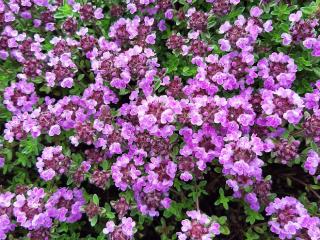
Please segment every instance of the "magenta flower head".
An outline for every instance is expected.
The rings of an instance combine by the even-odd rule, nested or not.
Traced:
[[[133,239],[133,238],[135,231],[135,226],[136,224],[134,220],[130,217],[124,217],[121,219],[121,223],[118,225],[114,225],[116,224],[112,221],[108,221],[105,227],[102,232],[110,237],[110,240],[119,240],[117,239],[129,240]]]
[[[92,112],[94,112],[94,106],[90,105],[90,102],[87,101],[78,96],[70,95],[71,96],[66,96],[58,101],[52,108],[52,112],[55,116],[57,119],[58,124],[65,130],[74,128],[77,122],[81,123],[85,121]]]
[[[231,10],[233,6],[238,4],[239,2],[240,4],[240,0],[206,0],[206,2],[208,2],[212,4],[212,9],[211,11],[215,14],[219,16],[223,16],[228,14]]]
[[[89,87],[84,90],[83,94],[83,98],[87,101],[89,105],[93,105],[98,109],[103,105],[107,105],[111,103],[117,103],[118,99],[114,92],[107,87],[102,85],[103,84],[96,83],[94,84],[89,85]]]
[[[264,86],[266,89],[275,90],[281,87],[286,88],[290,88],[292,84],[296,77],[297,67],[292,59],[288,56],[282,53],[272,53],[269,57],[260,60],[257,65],[259,70],[258,74],[264,81]]]
[[[277,91],[265,90],[262,91],[262,100],[263,98],[262,105],[263,112],[266,116],[265,119],[268,126],[276,127],[280,126],[283,122],[288,121],[289,123],[296,124],[301,120],[302,116],[302,112],[304,105],[303,99],[296,93],[290,89],[285,89],[281,87]]]
[[[12,221],[11,216],[12,218],[12,199],[16,196],[12,193],[10,192],[0,193],[0,239],[6,239],[6,234],[14,230],[15,229],[15,225]]]
[[[190,8],[187,13],[186,15],[188,18],[188,27],[192,29],[194,31],[205,31],[207,27],[208,19],[207,14],[201,11],[198,11],[194,8]]]
[[[53,104],[55,100],[48,97],[45,98],[45,103],[42,104],[39,108],[35,109],[32,113],[32,117],[34,117],[37,121],[37,125],[38,125],[40,129],[42,134],[46,133],[50,136],[60,135],[61,131],[60,125],[58,123],[58,118],[54,115],[53,108]]]
[[[303,167],[310,175],[315,175],[317,173],[319,164],[320,164],[320,158],[318,154],[318,153],[313,150],[309,150],[308,153],[308,155]]]
[[[82,218],[82,214],[81,209],[85,202],[82,191],[78,189],[74,189],[60,188],[50,197],[45,205],[47,211],[49,216],[62,222],[66,222],[71,223],[75,222]]]
[[[296,140],[288,141],[290,140],[284,139],[280,139],[280,140],[276,145],[275,151],[276,155],[282,164],[287,164],[294,161],[297,156],[298,158],[298,152],[300,144],[300,141]]]
[[[16,195],[10,192],[4,192],[6,193],[1,193],[0,196],[0,208],[2,213],[2,210],[7,209],[5,210],[9,210],[9,207],[13,206],[12,205],[12,201],[15,196]]]
[[[259,157],[265,150],[265,143],[259,138],[253,135],[251,139],[246,136],[239,139],[236,143],[232,143],[226,144],[222,150],[219,158],[219,162],[223,165],[223,173],[227,175],[238,175],[251,176],[260,179],[262,172],[261,168],[264,163]]]
[[[228,74],[227,76],[221,76],[221,77],[227,78],[230,83],[227,85],[234,85],[230,88],[229,86],[227,89],[239,88],[239,87],[243,89],[245,85],[252,85],[257,77],[256,69],[257,68],[253,67],[254,61],[254,57],[252,53],[248,52],[238,52],[234,51],[223,56],[220,60],[220,64],[224,66],[224,72]]]
[[[189,156],[193,156],[197,159],[196,164],[198,169],[202,171],[206,168],[207,164],[211,162],[214,158],[219,156],[221,149],[223,145],[223,139],[217,132],[214,128],[209,125],[205,125],[204,127],[197,132],[193,133],[191,129],[187,128],[180,129],[180,133],[184,138],[185,144],[180,150],[180,154],[185,157]]]
[[[155,189],[165,192],[169,190],[169,188],[173,185],[173,181],[175,177],[177,166],[174,162],[169,160],[168,158],[158,157],[154,157],[150,159],[150,163],[148,163],[145,167],[145,171],[148,175],[147,174],[146,180],[151,184],[149,185],[153,185]]]
[[[5,158],[0,156],[0,168],[2,168],[5,164]]]
[[[165,209],[169,208],[171,203],[171,199],[168,196],[168,192],[164,192],[156,190],[155,190],[154,186],[150,185],[144,178],[139,178],[134,187],[134,195],[137,205],[138,209],[143,215],[147,215],[151,217],[159,216],[159,209]]]
[[[4,92],[4,100],[3,102],[6,106],[8,110],[15,114],[23,112],[29,112],[33,110],[33,106],[37,103],[39,98],[38,98],[36,94],[34,85],[33,83],[29,83],[24,80],[21,80],[21,81],[14,83],[11,84],[11,86],[6,88]]]
[[[111,170],[112,178],[115,183],[116,187],[120,188],[124,192],[127,188],[131,188],[141,174],[141,172],[138,168],[138,166],[142,164],[141,163],[134,161],[130,155],[123,154],[122,156],[117,158],[116,162],[112,165]]]
[[[13,204],[13,214],[15,217],[18,224],[26,229],[31,230],[38,229],[42,227],[48,228],[52,226],[52,221],[45,208],[45,203],[44,199],[46,195],[43,188],[34,188],[29,190],[28,190],[26,194],[21,194],[17,195]]]
[[[232,24],[228,21],[221,25],[219,29],[219,33],[225,36],[218,41],[221,51],[227,51],[239,49],[246,52],[249,52],[253,50],[253,46],[255,43],[259,35],[264,31],[268,32],[272,30],[271,22],[267,22],[263,23],[258,17],[262,14],[262,10],[257,7],[253,7],[250,12],[251,14],[251,18],[247,19],[242,15],[239,15],[236,21]]]
[[[186,240],[207,239],[214,239],[214,237],[220,234],[220,225],[214,221],[209,217],[205,214],[203,214],[199,211],[193,210],[194,211],[189,211],[185,214],[191,219],[186,219],[181,222],[182,226],[181,228],[181,232],[177,232],[178,239],[181,240]]]
[[[228,179],[226,183],[232,189],[234,193],[234,197],[241,198],[245,193],[245,188],[253,185],[257,182],[262,182],[262,167],[264,163],[260,156],[265,152],[270,152],[273,146],[267,141],[263,141],[258,137],[253,134],[250,138],[247,136],[242,137],[236,142],[231,142],[225,145],[220,154],[219,161],[222,164],[223,168],[222,172]],[[246,194],[245,199],[250,205],[252,209],[257,210],[261,207],[260,206],[256,194],[252,193],[253,194]]]
[[[307,211],[304,207],[298,200],[293,197],[286,197],[282,198],[277,198],[266,207],[266,213],[268,216],[272,216],[272,218],[269,222],[270,230],[279,236],[280,239],[291,239],[303,229],[303,225],[306,220],[309,216]]]
[[[315,113],[308,117],[306,117],[305,123],[304,121],[303,126],[305,130],[306,136],[307,136],[312,139],[313,139],[314,142],[318,144],[320,143],[320,131],[318,127],[319,125],[320,127],[320,115],[319,117],[317,113],[316,115]]]
[[[15,140],[21,140],[27,138],[28,134],[30,134],[33,138],[37,138],[41,133],[41,129],[36,119],[31,115],[26,112],[25,113],[16,115],[13,116],[12,119],[5,124],[4,136],[5,137],[3,138],[9,142],[13,142]]]
[[[174,122],[175,124],[177,114],[181,113],[181,107],[177,101],[172,98],[165,95],[160,96],[149,96],[140,103],[142,104],[138,106],[137,111],[138,116],[140,125],[141,128],[146,130],[152,135],[161,137],[166,138],[172,135],[175,129]]]
[[[40,177],[46,181],[52,180],[56,175],[60,175],[67,172],[69,168],[70,163],[70,159],[65,156],[62,152],[62,147],[60,146],[56,146],[52,147],[45,147],[43,151],[41,157],[38,157],[36,165],[40,174]]]
[[[283,38],[283,45],[290,45],[291,41],[294,44],[300,44],[309,39],[317,37],[316,36],[316,32],[315,30],[319,23],[318,19],[314,18],[311,17],[307,19],[303,19],[302,16],[302,11],[298,11],[295,13],[293,13],[289,15],[289,20],[291,23],[290,30],[289,28],[289,33],[284,33],[280,36]]]
[[[5,214],[4,214],[0,216],[0,239],[3,240],[7,239],[7,234],[15,229],[15,225],[12,223],[10,218]]]
[[[126,40],[127,41],[134,38],[138,35],[138,27],[140,22],[140,18],[133,20],[121,18],[113,24],[110,28],[109,35],[110,37],[119,40],[117,41],[122,41]]]

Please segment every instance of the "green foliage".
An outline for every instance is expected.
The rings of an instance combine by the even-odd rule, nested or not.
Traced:
[[[219,188],[219,197],[214,204],[217,205],[222,205],[225,210],[228,210],[229,208],[229,202],[232,201],[232,197],[230,196],[225,196],[225,194],[223,188]]]
[[[246,220],[246,222],[250,223],[251,225],[255,223],[257,221],[264,220],[264,218],[261,213],[258,212],[253,210],[248,206],[245,206],[245,214],[247,215]]]

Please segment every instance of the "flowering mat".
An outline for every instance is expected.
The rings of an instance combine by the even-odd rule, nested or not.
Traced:
[[[263,0],[40,0],[0,0],[0,239],[63,240],[93,239],[126,240],[136,239],[155,240],[258,240],[294,239],[301,240],[320,240],[320,79],[320,1],[290,0],[273,1]]]

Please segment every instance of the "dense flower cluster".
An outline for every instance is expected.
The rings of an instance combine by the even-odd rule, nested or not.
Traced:
[[[181,231],[183,232],[177,232],[178,238],[180,240],[184,240],[188,239],[192,240],[199,239],[213,239],[213,237],[220,234],[219,228],[219,224],[211,220],[207,215],[203,214],[198,211],[189,211],[188,210],[187,215],[191,220],[187,219],[183,220],[182,223]]]
[[[61,174],[66,173],[70,164],[70,160],[63,155],[61,146],[58,146],[54,147],[45,147],[42,153],[42,156],[38,158],[38,161],[36,165],[40,174],[40,177],[46,181],[51,180],[52,180],[55,175],[57,174]]]
[[[111,240],[115,240],[120,239],[128,240],[133,239],[134,229],[134,228],[136,224],[130,217],[128,218],[125,217],[121,219],[121,224],[117,225],[112,221],[110,221],[106,223],[106,227],[103,229],[103,233],[109,235]]]
[[[82,215],[81,208],[85,204],[82,191],[77,189],[69,190],[65,188],[58,189],[48,200],[47,195],[43,188],[36,188],[28,189],[26,186],[16,190],[16,193],[7,192],[0,194],[0,206],[1,216],[0,239],[6,239],[6,234],[15,229],[15,227],[20,226],[31,231],[28,233],[33,236],[36,235],[42,235],[52,227],[54,218],[60,221],[65,221],[74,222],[80,219]]]
[[[278,234],[280,239],[292,239],[294,236],[298,239],[315,239],[319,238],[320,228],[320,223],[319,218],[315,218],[310,216],[304,206],[296,199],[292,197],[285,197],[280,199],[276,198],[266,209],[266,215],[272,215],[273,217],[269,224],[272,232]],[[303,232],[306,231],[306,233]]]
[[[210,240],[221,234],[230,235],[230,239],[269,239],[270,234],[282,239],[320,240],[319,200],[320,158],[320,70],[318,66],[320,54],[319,18],[320,13],[318,1],[292,3],[288,1],[190,0],[183,1],[157,0],[98,1],[58,0],[0,0],[0,128],[3,133],[0,139],[0,167],[3,171],[0,181],[0,239],[50,239],[54,235],[54,239],[77,238],[108,238],[113,240],[152,239],[155,232],[166,239],[193,240]],[[297,191],[296,185],[305,188],[309,192]],[[146,229],[154,224],[160,224],[151,231]]]

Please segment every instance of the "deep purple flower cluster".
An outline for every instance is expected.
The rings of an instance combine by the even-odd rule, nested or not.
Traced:
[[[35,92],[34,84],[33,83],[29,83],[24,80],[21,80],[20,82],[14,83],[9,87],[5,89],[4,96],[4,102],[3,102],[6,106],[8,110],[15,114],[17,114],[21,112],[30,112],[33,110],[33,106],[37,104],[38,100],[38,98]]]
[[[59,189],[50,197],[45,205],[49,217],[59,220],[61,222],[68,222],[70,223],[78,221],[82,217],[81,208],[84,205],[85,201],[83,197],[82,191],[78,189],[71,190],[66,188]]]
[[[220,225],[209,218],[206,214],[202,214],[201,212],[193,210],[194,211],[189,211],[188,210],[187,215],[191,220],[187,219],[183,220],[182,223],[181,232],[177,232],[178,238],[180,240],[184,240],[191,239],[189,240],[204,239],[213,239],[215,236],[220,234]]]
[[[42,156],[38,158],[36,165],[40,174],[40,177],[46,181],[52,180],[53,179],[55,175],[60,175],[67,172],[70,164],[70,159],[69,159],[63,155],[61,146],[57,146],[53,147],[45,147],[42,153]]]
[[[319,171],[320,169],[318,168],[320,163],[320,158],[318,154],[318,153],[313,150],[309,150],[308,155],[304,164],[304,169],[311,175],[317,175],[317,179],[320,179],[320,173]]]
[[[319,218],[310,216],[304,206],[296,199],[292,197],[285,197],[283,198],[276,198],[266,209],[266,214],[272,216],[272,220],[269,221],[270,228],[272,232],[276,233],[280,239],[291,239],[294,237],[297,239],[315,239],[319,238],[320,234],[320,223]]]
[[[109,236],[111,240],[116,240],[120,239],[127,240],[133,239],[133,234],[134,236],[135,229],[134,229],[136,224],[131,217],[125,218],[127,217],[125,217],[121,219],[121,223],[117,225],[112,221],[110,221],[106,223],[106,227],[103,229],[103,233]]]
[[[81,209],[85,202],[83,196],[82,191],[78,189],[73,189],[71,190],[64,188],[59,189],[55,192],[47,200],[47,195],[44,191],[44,189],[35,187],[31,189],[21,188],[21,192],[17,187],[16,194],[9,192],[7,192],[0,194],[0,210],[1,214],[0,219],[1,226],[0,229],[0,239],[6,239],[6,234],[14,230],[17,225],[24,228],[30,230],[29,234],[31,239],[37,239],[36,236],[43,236],[51,228],[54,218],[62,222],[74,222],[80,219],[82,215],[82,209]]]
[[[6,235],[17,227],[28,230],[29,239],[50,239],[50,230],[55,222],[75,223],[80,220],[84,210],[92,223],[107,211],[86,196],[79,187],[87,185],[104,193],[112,185],[120,195],[111,204],[118,219],[109,218],[103,231],[111,240],[133,239],[140,223],[135,222],[133,211],[148,217],[158,217],[172,207],[177,200],[176,187],[193,191],[200,180],[209,178],[212,172],[219,174],[229,193],[252,211],[265,212],[270,218],[269,229],[281,239],[320,239],[320,219],[312,216],[296,198],[288,196],[274,199],[271,186],[273,181],[265,176],[264,167],[270,163],[286,167],[299,164],[316,180],[320,179],[320,159],[318,149],[320,145],[320,80],[306,90],[299,88],[301,84],[300,68],[307,66],[307,71],[312,72],[320,54],[320,37],[316,29],[319,24],[316,14],[311,16],[300,11],[288,13],[288,26],[267,17],[270,9],[264,7],[265,1],[260,1],[259,5],[252,4],[239,15],[227,18],[242,3],[238,0],[206,0],[203,7],[193,1],[145,0],[127,0],[124,5],[120,3],[95,6],[90,2],[33,0],[0,0],[0,61],[19,66],[15,71],[15,79],[10,79],[3,92],[3,105],[10,116],[1,116],[0,120],[5,119],[3,139],[12,150],[7,155],[18,149],[28,152],[31,147],[24,149],[20,141],[27,142],[32,138],[40,142],[34,151],[38,173],[46,185],[67,178],[68,184],[73,184],[79,188],[42,189],[37,186],[17,188],[14,194],[8,191],[0,194],[0,239],[6,239]],[[177,233],[179,240],[211,239],[220,234],[220,224],[202,212],[198,202],[194,211],[182,210],[189,218],[182,221],[181,231]],[[265,40],[273,37],[274,32],[277,46],[265,45]],[[0,167],[6,166],[5,155],[0,149]],[[292,54],[292,48],[302,48],[301,54]],[[309,54],[306,61],[304,53]]]

